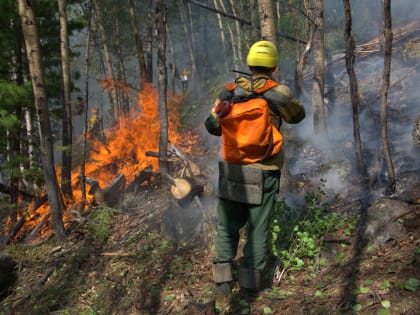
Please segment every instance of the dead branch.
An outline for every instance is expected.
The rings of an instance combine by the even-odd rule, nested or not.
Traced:
[[[27,241],[32,240],[35,235],[35,234],[39,232],[48,221],[49,215],[49,213],[45,213],[42,218],[38,223],[36,226],[25,239]]]
[[[20,230],[23,226],[26,221],[26,217],[24,216],[22,216],[13,228],[10,230],[6,239],[4,242],[4,244],[9,244]]]

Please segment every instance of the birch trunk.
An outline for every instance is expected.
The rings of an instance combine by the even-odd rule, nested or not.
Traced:
[[[307,43],[298,61],[296,68],[295,86],[296,90],[296,97],[307,94],[305,92],[303,78],[303,72],[306,65],[308,61],[308,58],[311,52],[313,44],[314,26],[312,19],[312,13],[310,4],[310,0],[304,0],[304,4],[306,11],[307,16],[306,23],[306,31]]]
[[[226,54],[227,52],[227,46],[224,28],[221,14],[217,13],[217,19],[220,32],[221,41],[223,49],[223,53]],[[218,5],[217,0],[213,0],[213,2],[215,9],[218,9]],[[227,58],[224,58],[224,63],[225,69],[228,69]]]
[[[231,27],[229,23],[226,23],[226,27],[228,31],[230,39],[231,46],[232,52],[233,64],[234,68],[238,63],[239,57],[237,54],[237,51],[235,47],[235,40],[233,32]],[[219,4],[216,8],[218,11],[219,9],[219,5],[220,5],[223,12],[226,12],[226,8],[223,2],[223,0],[219,0]]]
[[[24,38],[26,52],[29,63],[29,69],[31,77],[38,123],[40,142],[41,156],[50,210],[51,221],[57,240],[64,241],[66,237],[62,216],[64,205],[58,183],[55,169],[53,145],[54,145],[50,122],[48,106],[41,63],[41,54],[40,45],[34,11],[31,3],[24,0],[17,0]]]
[[[60,28],[61,65],[62,69],[64,102],[63,106],[62,129],[62,144],[65,148],[62,152],[62,154],[61,188],[64,195],[70,198],[73,197],[71,177],[72,161],[72,113],[70,80],[69,45],[67,23],[67,5],[66,0],[58,0],[58,4]]]
[[[327,137],[328,133],[327,129],[326,112],[324,100],[325,78],[325,58],[324,33],[323,0],[319,0],[317,1],[313,1],[312,11],[314,19],[315,25],[313,46],[314,50],[314,66],[313,89],[312,98],[314,131],[316,135],[320,136],[323,138]]]

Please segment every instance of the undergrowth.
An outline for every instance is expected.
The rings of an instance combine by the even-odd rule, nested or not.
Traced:
[[[307,192],[305,196],[305,206],[301,208],[292,208],[288,206],[284,198],[278,201],[274,213],[271,229],[271,251],[274,256],[279,258],[283,265],[283,270],[302,270],[305,265],[311,264],[322,261],[318,259],[325,242],[326,237],[331,236],[343,229],[350,235],[354,230],[355,223],[353,218],[340,217],[337,213],[331,211],[329,204],[326,201],[326,195],[323,189],[325,181],[321,179],[321,184],[316,191]]]

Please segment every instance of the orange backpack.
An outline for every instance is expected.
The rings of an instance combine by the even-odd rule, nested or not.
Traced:
[[[280,151],[283,140],[281,133],[271,124],[269,108],[268,102],[263,97],[262,93],[279,84],[272,80],[267,80],[266,84],[261,88],[256,90],[247,97],[240,97],[232,100],[231,109],[227,115],[219,118],[219,122],[222,130],[222,157],[226,162],[234,164],[247,164],[264,161]],[[224,87],[231,92],[235,88],[235,84],[229,84]]]

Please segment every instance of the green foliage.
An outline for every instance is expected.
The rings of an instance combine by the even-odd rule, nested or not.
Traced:
[[[414,278],[410,278],[404,283],[403,284],[403,289],[413,292],[416,292],[420,285],[420,283],[418,279]]]
[[[98,207],[100,208],[95,208],[89,216],[89,225],[91,229],[94,238],[101,243],[105,243],[108,239],[111,227],[112,219],[115,211],[111,208],[105,207]]]
[[[314,192],[308,192],[305,197],[306,205],[303,209],[293,209],[288,206],[284,199],[278,202],[274,215],[271,228],[271,250],[273,255],[282,258],[284,269],[300,270],[304,267],[306,262],[312,262],[319,256],[324,240],[326,236],[335,232],[347,224],[351,223],[351,221],[339,217],[338,214],[331,212],[329,206],[325,201],[325,192],[321,189],[325,182],[321,180],[321,186]],[[345,256],[337,256],[338,262],[342,262]]]
[[[17,104],[24,106],[30,106],[32,103],[32,87],[30,83],[26,83],[25,85],[19,85],[13,82],[8,82],[0,80],[0,94],[1,108],[6,109],[10,111],[14,110]]]

